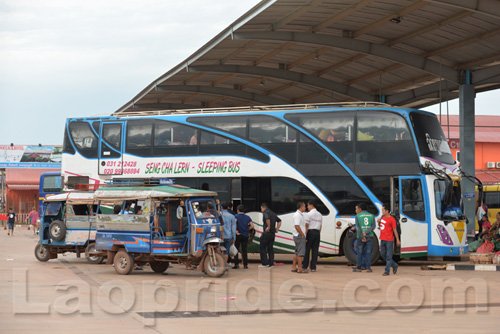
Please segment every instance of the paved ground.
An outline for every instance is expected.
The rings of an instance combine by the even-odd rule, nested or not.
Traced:
[[[148,266],[127,276],[117,275],[111,265],[92,265],[70,253],[45,263],[38,262],[32,254],[37,241],[30,230],[17,229],[14,237],[7,236],[4,230],[0,231],[0,333],[101,333],[111,331],[118,333],[176,333],[183,331],[206,333],[224,333],[228,332],[249,333],[285,332],[290,333],[326,332],[419,333],[500,333],[500,272],[421,270],[421,266],[431,262],[402,261],[397,275],[382,276],[383,266],[375,266],[373,273],[353,273],[344,258],[326,259],[320,263],[316,273],[300,274],[291,273],[290,256],[278,256],[277,261],[284,264],[271,269],[257,268],[258,262],[252,262],[248,270],[231,270],[220,279],[211,279],[198,271],[187,271],[180,265],[174,265],[163,275],[153,273]]]

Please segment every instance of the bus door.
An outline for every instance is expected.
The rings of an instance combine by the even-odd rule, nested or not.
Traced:
[[[401,248],[401,257],[418,257],[427,255],[428,235],[428,228],[426,220],[426,215],[424,195],[422,180],[419,176],[400,176],[393,188],[393,197],[395,201],[393,208],[399,217]]]
[[[99,144],[99,154],[98,165],[99,175],[123,175],[123,160],[122,149],[123,145],[122,141],[123,127],[123,122],[103,122],[100,129]]]

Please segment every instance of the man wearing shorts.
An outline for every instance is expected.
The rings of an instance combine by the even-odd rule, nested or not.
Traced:
[[[304,273],[308,273],[308,271],[302,268],[302,262],[305,254],[306,240],[305,221],[303,216],[303,212],[305,212],[306,207],[304,202],[297,202],[297,210],[293,217],[294,226],[293,233],[293,239],[295,243],[296,248],[295,255],[293,259],[292,268],[291,272]]]
[[[16,215],[11,207],[9,210],[8,215],[8,235],[12,235],[13,236],[14,227],[15,221],[15,217]]]

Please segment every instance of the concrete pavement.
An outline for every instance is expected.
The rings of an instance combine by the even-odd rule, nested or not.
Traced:
[[[37,240],[31,231],[17,229],[14,237],[7,236],[6,231],[0,231],[0,325],[1,333],[103,333],[111,330],[121,333],[167,333],[183,331],[199,331],[203,333],[240,332],[327,332],[337,331],[385,333],[497,333],[500,323],[500,273],[479,271],[420,270],[426,262],[402,261],[397,275],[383,276],[383,265],[374,266],[374,273],[354,273],[343,257],[321,261],[315,273],[303,274],[291,273],[290,255],[277,255],[277,262],[285,264],[271,268],[258,268],[258,262],[250,262],[250,269],[229,270],[221,279],[211,279],[199,271],[186,271],[183,265],[174,265],[163,274],[155,274],[148,266],[127,276],[117,275],[111,265],[93,265],[71,254],[43,263],[36,260],[33,253]]]

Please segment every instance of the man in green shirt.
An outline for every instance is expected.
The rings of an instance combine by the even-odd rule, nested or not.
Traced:
[[[355,223],[355,227],[357,235],[357,241],[356,245],[357,249],[357,265],[353,272],[361,272],[364,268],[368,272],[372,272],[371,265],[371,256],[374,234],[374,230],[376,226],[374,215],[366,211],[367,207],[365,203],[359,203],[355,209],[356,214]]]

